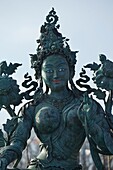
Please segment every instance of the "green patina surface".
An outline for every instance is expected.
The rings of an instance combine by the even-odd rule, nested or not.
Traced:
[[[68,44],[68,39],[62,36],[58,31],[60,25],[56,25],[59,18],[53,8],[46,18],[46,22],[42,26],[40,31],[41,35],[39,39],[37,40],[38,46],[36,54],[31,54],[31,66],[35,71],[35,77],[37,82],[32,81],[32,77],[27,74],[25,76],[25,80],[22,84],[23,87],[33,87],[25,92],[21,92],[16,80],[12,79],[12,75],[20,64],[16,63],[14,64],[10,63],[8,67],[6,60],[0,63],[0,109],[5,108],[12,118],[3,125],[8,137],[6,139],[1,130],[0,133],[0,147],[3,149],[0,154],[0,170],[5,170],[9,163],[17,159],[17,161],[13,167],[15,170],[21,158],[22,152],[25,148],[31,132],[31,129],[34,128],[36,134],[41,142],[39,155],[33,160],[31,162],[27,169],[38,170],[79,170],[83,168],[79,163],[79,152],[86,138],[88,139],[90,145],[90,149],[93,160],[98,170],[103,170],[104,166],[101,161],[99,154],[109,155],[113,155],[113,135],[111,130],[113,130],[113,118],[112,114],[113,96],[113,62],[107,59],[104,54],[99,55],[100,64],[94,63],[85,65],[80,74],[80,79],[74,83],[73,78],[75,74],[76,55],[78,51],[71,51],[71,50]],[[97,88],[91,88],[87,82],[91,80],[86,73],[86,69],[90,68],[93,73],[93,81]],[[29,100],[23,107],[22,106],[17,114],[15,108],[22,103],[23,99]],[[92,98],[96,95],[96,98],[104,101],[105,108],[103,109],[99,103]],[[82,90],[82,86],[86,88],[85,92]],[[81,89],[80,91],[76,86],[76,83]],[[30,95],[31,91],[35,91],[33,95]],[[43,88],[45,83],[45,89]]]

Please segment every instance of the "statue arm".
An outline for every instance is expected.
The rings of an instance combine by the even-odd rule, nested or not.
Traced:
[[[26,106],[22,107],[21,114],[22,112],[22,116],[19,121],[18,125],[12,136],[10,141],[10,145],[6,147],[5,148],[3,152],[2,152],[0,156],[0,160],[7,160],[5,161],[4,161],[7,165],[17,159],[20,159],[22,154],[22,152],[26,146],[27,144],[27,140],[30,136],[31,131],[33,124],[34,107],[33,106],[25,105]]]
[[[86,95],[84,99],[83,98],[83,102],[81,105],[78,110],[78,116],[83,125],[86,132],[86,135],[88,139],[90,145],[90,149],[92,157],[96,167],[101,170],[105,169],[103,164],[102,163],[101,159],[99,155],[99,153],[106,155],[113,155],[113,135],[110,128],[106,118],[105,115],[105,114],[102,108],[97,102],[90,98]]]
[[[111,131],[105,116],[104,110],[102,108],[97,102],[87,96],[86,95],[84,100],[83,98],[83,102],[80,107],[78,111],[78,116],[82,123],[84,127],[88,138],[92,140],[96,146],[98,146],[103,153],[108,154],[113,154],[113,143],[111,146],[111,143],[113,140],[111,133]],[[108,143],[108,137],[111,142]]]

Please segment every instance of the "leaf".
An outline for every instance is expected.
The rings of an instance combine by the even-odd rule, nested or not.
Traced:
[[[9,76],[10,75],[14,73],[16,72],[14,71],[18,68],[16,67],[23,65],[18,63],[11,64],[13,63],[10,63],[6,70],[6,72]]]
[[[88,64],[85,66],[83,67],[88,68],[89,68],[95,72],[95,71],[99,69],[100,65],[101,64],[98,65],[97,63],[93,62],[93,64]]]
[[[18,123],[18,115],[17,117],[13,117],[10,121],[8,118],[6,124],[3,124],[4,128],[4,129],[7,133],[9,135],[13,134],[12,133],[15,129]]]
[[[5,145],[5,141],[2,130],[0,128],[0,147],[4,147]]]
[[[105,91],[103,91],[99,89],[95,89],[93,90],[94,94],[94,96],[95,94],[98,99],[102,99],[105,100],[106,95]]]
[[[66,37],[66,41],[69,41],[68,37],[67,39]]]

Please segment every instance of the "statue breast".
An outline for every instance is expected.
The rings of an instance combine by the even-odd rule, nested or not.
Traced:
[[[46,105],[42,106],[44,105],[37,107],[36,110],[36,114],[35,119],[36,127],[37,127],[39,132],[45,134],[50,133],[54,131],[59,127],[61,116],[60,115],[62,114],[60,114],[58,109],[55,107],[47,105],[45,106]]]

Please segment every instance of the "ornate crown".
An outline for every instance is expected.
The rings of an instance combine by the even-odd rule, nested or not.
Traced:
[[[63,37],[61,33],[58,32],[58,30],[60,26],[59,24],[57,25],[56,26],[58,19],[58,15],[57,17],[55,10],[54,12],[54,8],[51,9],[53,10],[51,10],[46,18],[46,22],[41,27],[40,33],[41,33],[40,39],[37,40],[38,46],[37,50],[37,54],[30,54],[31,58],[31,67],[34,68],[35,68],[36,74],[36,78],[38,78],[40,77],[40,73],[41,69],[40,67],[44,59],[48,56],[52,54],[60,54],[64,56],[67,60],[70,66],[71,64],[71,66],[75,65],[76,61],[76,53],[79,51],[71,51],[69,46],[67,42],[68,41],[70,40],[65,37]]]

